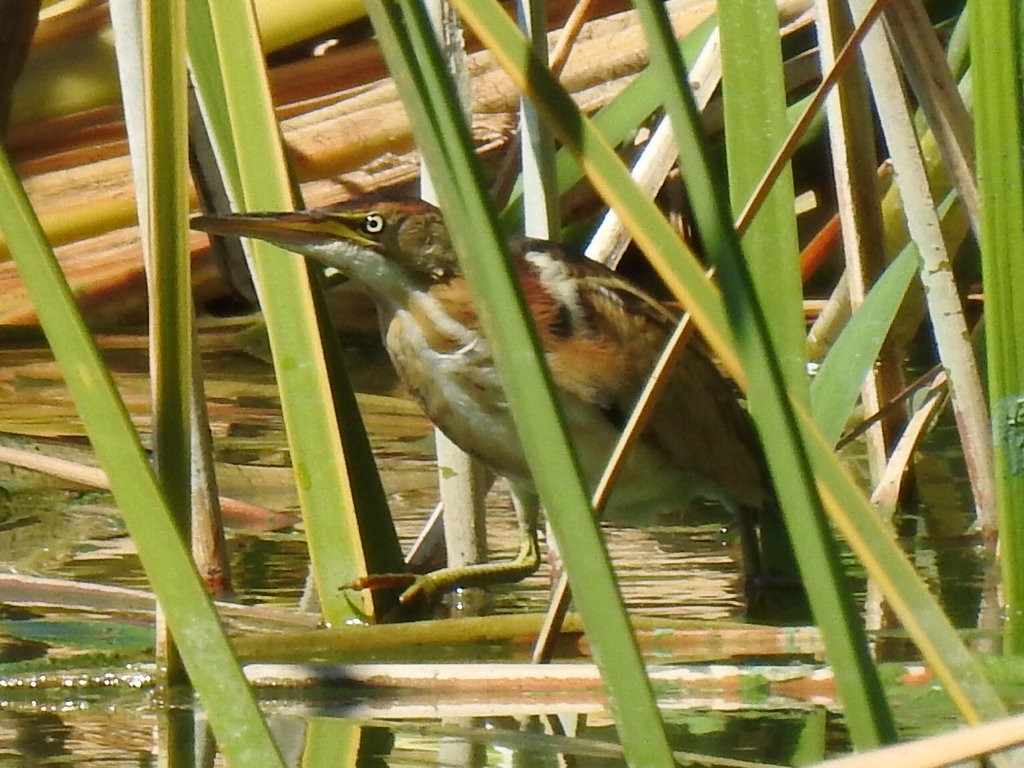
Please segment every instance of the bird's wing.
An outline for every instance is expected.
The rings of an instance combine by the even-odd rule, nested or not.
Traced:
[[[566,262],[573,278],[577,306],[567,309],[537,277],[535,270],[519,269],[555,381],[562,390],[601,409],[617,427],[625,422],[676,321],[674,314],[629,281],[594,261],[569,258]],[[646,443],[666,454],[676,465],[714,482],[742,505],[757,507],[765,501],[766,471],[762,450],[751,420],[739,399],[735,384],[722,373],[704,343],[697,335],[688,340],[643,436]]]
[[[640,289],[603,265],[570,253],[557,244],[545,241],[521,240],[512,243],[519,279],[554,378],[559,388],[587,402],[611,409],[641,385],[656,359],[674,321],[674,315]]]

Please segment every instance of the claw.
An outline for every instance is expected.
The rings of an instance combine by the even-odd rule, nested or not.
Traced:
[[[414,586],[418,578],[415,574],[403,573],[396,573],[392,574],[376,574],[366,576],[348,584],[343,585],[343,589],[361,590],[365,589],[374,590],[384,590],[401,588],[411,584]]]
[[[422,601],[430,602],[437,594],[439,585],[428,575],[419,576],[399,597],[399,603],[404,606],[408,606],[417,602]]]
[[[369,575],[343,586],[343,589],[361,590],[365,589],[374,590],[389,590],[404,589],[398,600],[404,607],[423,600],[430,602],[439,592],[449,588],[454,588],[455,584],[449,584],[450,579],[440,578],[434,578],[432,574],[420,575],[409,573],[395,573]],[[439,575],[446,571],[438,571]]]
[[[372,575],[363,578],[345,587],[353,589],[404,589],[398,601],[404,607],[423,602],[430,603],[438,596],[458,587],[476,587],[499,583],[516,582],[534,573],[539,565],[539,555],[536,529],[538,508],[536,496],[518,489],[513,496],[517,510],[520,539],[520,549],[515,559],[509,562],[499,562],[440,569],[427,574],[417,574],[407,573]]]

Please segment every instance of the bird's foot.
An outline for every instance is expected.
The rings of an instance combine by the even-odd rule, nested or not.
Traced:
[[[462,585],[457,572],[463,569],[452,569],[444,568],[426,574],[418,575],[399,597],[399,603],[404,606],[410,606],[421,602],[428,604],[433,602],[437,596],[441,595]]]
[[[342,589],[361,590],[365,589],[372,590],[394,590],[408,587],[419,578],[416,574],[408,573],[389,573],[368,575],[348,584],[343,585]]]
[[[495,584],[518,582],[537,571],[540,561],[536,529],[536,500],[523,497],[517,503],[520,533],[520,548],[514,560],[444,568],[425,574],[404,573],[372,575],[360,579],[347,587],[354,589],[404,589],[398,602],[404,607],[431,602],[437,597],[460,587],[480,587]]]
[[[401,573],[370,575],[344,586],[345,589],[393,590],[404,589],[398,598],[400,604],[405,607],[420,604],[431,604],[438,596],[461,587],[470,587],[485,583],[505,580],[490,573],[480,580],[474,570],[474,566],[458,568],[444,568],[425,574]],[[509,580],[515,580],[514,572]],[[503,567],[512,564],[502,564]]]
[[[352,589],[404,589],[398,600],[404,606],[433,601],[436,597],[459,587],[479,587],[493,584],[517,582],[534,573],[539,565],[539,557],[535,543],[526,543],[515,560],[508,562],[488,563],[441,569],[425,574],[402,573],[371,575],[345,586]]]

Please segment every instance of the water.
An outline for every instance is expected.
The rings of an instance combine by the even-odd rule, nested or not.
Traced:
[[[164,701],[152,683],[146,610],[73,610],[21,602],[0,612],[0,633],[30,619],[57,621],[57,635],[0,641],[0,765],[149,765],[172,734],[186,734],[178,759],[195,754],[214,760],[201,711],[191,700]],[[621,755],[599,688],[529,691],[492,686],[484,691],[263,690],[261,697],[277,739],[292,764],[426,766],[455,765],[620,765]],[[841,721],[830,686],[810,686],[799,670],[816,668],[813,653],[782,656],[773,651],[730,683],[712,683],[726,668],[693,666],[706,675],[702,681],[659,686],[660,702],[675,749],[730,760],[785,764],[847,748]],[[147,582],[109,494],[0,467],[0,547],[3,571],[144,589]],[[739,621],[745,617],[737,538],[715,514],[696,512],[677,524],[645,529],[605,528],[626,603],[635,614],[663,620]],[[223,335],[203,336],[214,437],[222,463],[221,492],[292,513],[296,503],[270,367],[238,352]],[[960,627],[975,628],[985,611],[985,567],[973,538],[963,535],[966,492],[958,478],[950,504],[929,500],[918,514],[903,517],[901,537]],[[408,548],[436,500],[429,424],[403,401],[368,397],[362,405],[400,538]],[[0,431],[38,436],[47,451],[77,456],[83,449],[82,432],[57,372],[44,348],[25,345],[0,350]],[[292,608],[300,599],[308,570],[301,524],[268,531],[251,521],[236,523],[230,538],[232,576],[238,602]],[[142,336],[105,339],[117,381],[139,425],[147,426],[148,385]],[[546,609],[550,573],[546,567],[519,585],[498,587],[491,596],[493,613],[515,616]],[[492,559],[510,558],[517,549],[516,520],[501,489],[489,498],[489,539]],[[380,357],[360,352],[359,390],[392,395],[394,383]],[[913,648],[898,638],[878,640],[878,651],[890,659],[915,659]],[[929,450],[932,462],[956,464],[956,448],[940,431]],[[97,648],[89,633],[115,620],[126,631]],[[523,645],[478,650],[509,658],[526,654]],[[788,665],[797,683],[762,683]],[[855,562],[849,567],[870,609]],[[956,465],[936,476],[963,478]],[[944,721],[931,718],[924,730],[941,728]]]

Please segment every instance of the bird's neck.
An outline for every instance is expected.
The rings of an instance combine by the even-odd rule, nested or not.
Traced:
[[[325,244],[309,244],[295,249],[329,267],[334,268],[363,287],[369,294],[383,315],[390,315],[409,304],[417,290],[405,269],[377,252],[343,242],[333,242]]]
[[[439,354],[456,354],[471,347],[480,348],[484,344],[477,316],[468,292],[461,278],[454,278],[422,288],[411,288],[407,293],[405,302],[395,313],[403,315],[407,322],[413,323],[422,336],[424,344]]]

